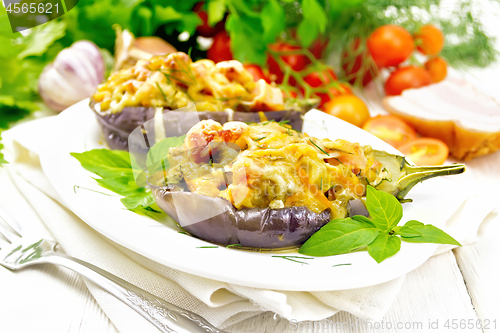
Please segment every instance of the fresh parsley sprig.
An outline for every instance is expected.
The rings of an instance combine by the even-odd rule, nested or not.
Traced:
[[[411,220],[402,226],[397,226],[403,215],[401,203],[392,195],[378,190],[368,185],[367,189],[366,206],[371,218],[359,215],[348,218],[332,220],[309,238],[300,248],[299,253],[311,256],[328,256],[348,253],[359,248],[366,247],[369,255],[379,263],[397,253],[401,247],[401,241],[416,243],[427,243],[448,244],[461,246],[461,244],[442,230],[432,225],[426,225],[420,221]]]

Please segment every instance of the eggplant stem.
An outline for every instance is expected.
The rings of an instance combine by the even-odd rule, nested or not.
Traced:
[[[457,164],[441,166],[415,166],[405,163],[402,169],[406,172],[406,175],[400,178],[397,182],[398,188],[401,189],[397,194],[396,197],[400,200],[404,199],[408,192],[418,183],[428,179],[440,176],[460,174],[465,172],[466,166],[463,164]]]

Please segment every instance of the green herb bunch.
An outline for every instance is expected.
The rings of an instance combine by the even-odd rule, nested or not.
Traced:
[[[0,142],[0,165],[7,163],[7,162],[4,158],[4,156],[1,151],[2,151],[3,147],[3,143],[2,145],[1,141]],[[1,131],[0,133],[0,140],[1,140]]]
[[[366,247],[369,254],[379,263],[392,256],[400,250],[402,241],[413,243],[427,243],[448,244],[461,246],[461,244],[442,230],[432,225],[427,225],[415,220],[410,220],[402,226],[397,226],[403,215],[402,205],[393,195],[380,191],[371,186],[367,186],[366,207],[372,219],[359,215],[349,218],[332,220],[309,238],[300,248],[299,253],[312,256],[329,256],[348,253],[354,250]]]

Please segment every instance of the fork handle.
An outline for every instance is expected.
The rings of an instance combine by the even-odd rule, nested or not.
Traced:
[[[167,302],[141,289],[118,277],[93,265],[78,259],[59,253],[53,253],[41,257],[38,262],[43,262],[60,265],[68,268],[85,277],[109,292],[142,316],[162,332],[169,333],[227,333],[213,326],[202,317],[189,311],[185,310]]]

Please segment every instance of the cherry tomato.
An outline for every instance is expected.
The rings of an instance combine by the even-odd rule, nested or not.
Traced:
[[[432,165],[440,165],[444,163],[448,156],[449,150],[446,144],[439,140],[432,138],[418,138],[398,147],[398,150],[405,155],[414,163],[419,166]]]
[[[267,77],[264,73],[261,67],[257,65],[253,64],[245,64],[244,66],[247,71],[253,76],[254,80],[254,81],[258,81],[259,79],[263,79],[267,82],[269,83],[269,81]]]
[[[339,84],[335,87],[330,87],[328,90],[334,98],[335,97],[343,95],[352,95],[352,91],[351,88],[348,84],[342,83],[337,83]],[[320,98],[320,103],[318,107],[322,108],[324,104],[328,102],[332,99],[328,93],[316,93],[316,96]]]
[[[370,53],[378,67],[380,68],[396,66],[405,61],[411,54],[415,47],[413,39],[410,33],[402,27],[395,25],[385,25],[376,29],[369,37],[367,41],[367,46]]]
[[[298,98],[298,93],[295,91],[291,90],[289,91],[283,91],[283,97],[285,98],[289,98],[294,99]]]
[[[343,50],[341,57],[341,63],[343,70],[345,76],[348,77],[351,84],[355,84],[359,79],[358,79],[362,74],[362,85],[365,86],[369,84],[378,73],[379,71],[372,59],[369,58],[370,54],[367,50],[359,54],[358,50],[361,45],[361,38],[356,38],[351,44],[349,50]]]
[[[392,72],[385,84],[385,89],[386,95],[400,95],[404,89],[417,88],[428,85],[432,84],[432,78],[430,73],[426,69],[411,65],[413,66],[408,66],[399,68]]]
[[[363,126],[363,129],[376,136],[396,148],[408,142],[417,138],[417,135],[414,129],[407,124],[402,120],[394,116],[384,115],[369,119]]]
[[[422,26],[418,32],[414,34],[415,41],[418,51],[425,55],[436,55],[440,53],[444,45],[444,35],[440,29],[433,25],[426,25]]]
[[[232,60],[233,56],[230,47],[230,37],[225,31],[221,31],[214,36],[214,41],[212,45],[207,52],[207,58],[217,63],[221,61]]]
[[[199,34],[203,37],[212,37],[218,32],[224,29],[224,22],[219,22],[213,27],[211,27],[208,23],[208,15],[206,11],[203,7],[205,2],[201,1],[203,2],[198,2],[193,9],[194,12],[196,12],[202,21],[202,25],[201,23],[196,29]]]
[[[430,73],[433,83],[436,83],[441,81],[445,79],[447,75],[447,62],[441,57],[436,57],[428,60],[424,65],[425,69]]]
[[[321,59],[324,52],[328,44],[328,40],[321,37],[319,37],[319,38],[315,40],[309,48],[309,50],[313,55],[316,59]]]
[[[323,111],[331,115],[341,119],[350,123],[356,126],[361,127],[370,117],[369,111],[365,103],[359,98],[353,95],[343,95],[334,98],[328,102],[323,106]]]
[[[318,87],[329,83],[338,79],[335,73],[332,68],[327,68],[329,69],[319,72],[314,72],[304,77],[304,80],[309,86],[314,87]]]
[[[310,63],[310,59],[305,55],[301,54],[295,55],[284,55],[279,57],[295,71],[301,71]],[[278,83],[282,83],[284,75],[277,61],[270,55],[269,55],[267,59],[267,63],[269,68],[269,73],[273,76],[272,80],[276,81]],[[299,50],[302,48],[300,46],[296,46],[283,43],[276,43],[269,46],[270,49],[277,52],[283,52],[290,51]]]

